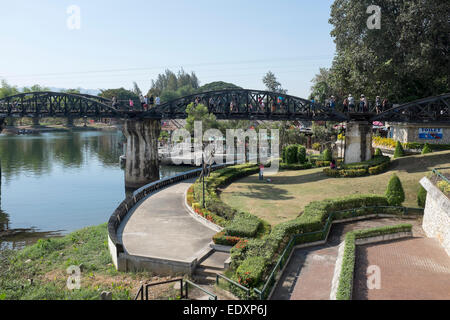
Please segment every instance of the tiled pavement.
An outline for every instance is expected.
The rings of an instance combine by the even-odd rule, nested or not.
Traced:
[[[413,238],[411,239],[391,241],[378,244],[357,246],[353,300],[413,300],[424,299],[428,300],[441,299],[450,300],[450,259],[437,240],[429,238]],[[367,268],[372,265],[378,266],[380,271],[380,289],[374,289],[368,290],[366,274]]]

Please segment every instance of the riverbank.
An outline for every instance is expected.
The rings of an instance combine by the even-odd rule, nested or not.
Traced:
[[[27,134],[33,134],[53,132],[59,132],[82,131],[116,131],[122,129],[122,125],[116,124],[112,125],[101,123],[92,123],[86,126],[79,126],[67,127],[63,125],[44,125],[35,127],[33,126],[8,126],[3,129],[2,133],[4,134],[13,135],[26,133]]]
[[[127,300],[132,299],[142,283],[162,281],[170,278],[153,277],[149,272],[129,273],[124,273],[116,271],[112,263],[107,244],[107,223],[98,226],[88,227],[69,234],[67,236],[42,240],[19,251],[8,250],[0,251],[0,300],[95,300],[100,298],[100,294],[104,291],[112,292],[112,299]],[[81,268],[80,290],[68,290],[67,285],[68,274],[66,269],[71,266],[77,266]],[[155,287],[150,293],[151,299],[169,299],[177,295],[171,286]]]

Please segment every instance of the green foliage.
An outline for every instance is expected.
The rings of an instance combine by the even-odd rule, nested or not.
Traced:
[[[403,188],[400,180],[396,174],[393,174],[390,179],[387,188],[385,195],[388,201],[389,205],[394,206],[400,206],[405,200],[405,196]]]
[[[285,160],[287,164],[297,164],[298,162],[298,146],[296,145],[291,145],[287,147],[285,153]]]
[[[216,91],[221,90],[238,89],[242,89],[242,88],[232,83],[229,83],[221,81],[215,81],[217,82],[213,82],[203,85],[196,91],[201,92]]]
[[[403,232],[412,232],[412,225],[408,224],[401,224],[394,226],[387,226],[349,232],[345,235],[345,244],[341,271],[339,279],[338,287],[336,296],[337,300],[350,300],[352,295],[355,263],[356,239],[368,238],[388,234]]]
[[[127,90],[123,88],[119,88],[117,89],[113,89],[101,90],[99,96],[107,99],[111,99],[115,96],[118,100],[122,100],[127,101],[130,99],[137,101],[139,100],[139,96],[137,95],[133,92],[129,90]]]
[[[321,147],[321,144],[319,143],[313,143],[312,145],[312,149],[318,151],[320,151]]]
[[[208,109],[205,105],[201,104],[196,105],[192,103],[187,106],[186,112],[188,116],[186,120],[186,129],[193,134],[195,121],[201,121],[202,125],[203,133],[210,129],[219,129],[219,124],[214,114],[209,113]]]
[[[331,69],[326,71],[326,77],[321,77],[313,82],[316,86],[322,82],[329,88],[325,95],[329,97],[330,93],[338,96],[341,100],[351,92],[356,97],[356,93],[362,93],[374,100],[377,94],[394,102],[403,103],[417,99],[444,93],[450,91],[450,85],[447,56],[441,53],[442,49],[448,47],[448,38],[444,36],[435,36],[439,34],[448,34],[448,19],[450,8],[447,1],[402,1],[380,0],[376,4],[381,7],[382,17],[380,30],[367,30],[367,20],[369,16],[365,11],[374,2],[370,0],[336,0],[332,5],[331,10],[330,23],[333,27],[331,34],[336,44],[336,54]],[[444,32],[441,26],[446,26]]]
[[[424,155],[430,153],[434,152],[433,151],[428,143],[426,143],[423,148],[422,151],[422,153],[420,154]]]
[[[230,236],[225,234],[225,231],[221,231],[213,236],[213,239],[212,239],[215,244],[227,246],[235,246],[240,240],[241,242],[241,238],[236,236]]]
[[[380,148],[377,148],[374,155],[377,156],[383,156],[383,154]]]
[[[261,227],[262,223],[260,219],[248,213],[241,212],[235,215],[234,219],[228,224],[224,230],[227,236],[232,236],[250,238],[255,237],[258,230]]]
[[[280,169],[283,170],[303,170],[310,169],[313,167],[312,163],[306,162],[308,163],[302,164],[291,164],[281,163],[280,165]]]
[[[331,152],[328,148],[324,150],[322,154],[322,160],[325,161],[332,161],[332,154]]]
[[[257,286],[261,279],[265,268],[265,260],[261,257],[252,257],[245,260],[236,270],[236,274],[238,278],[238,282],[243,285],[249,287],[253,287]]]
[[[336,170],[338,169],[333,170],[329,168],[325,168],[324,172],[327,176],[334,177],[359,177],[367,175],[374,175],[379,174],[385,172],[389,168],[390,162],[390,158],[387,156],[375,156],[373,159],[366,161],[358,163],[347,164],[343,165],[343,169]]]
[[[170,70],[166,70],[164,74],[159,74],[156,80],[152,80],[152,84],[150,89],[147,95],[161,98],[161,103],[162,103],[190,94],[194,94],[198,90],[199,86],[199,81],[195,73],[193,72],[190,74],[187,73],[182,69],[176,74]]]
[[[404,150],[402,144],[398,141],[397,141],[394,154],[394,159],[397,158],[404,157],[405,155]]]
[[[298,163],[303,164],[307,162],[306,152],[306,148],[304,146],[300,145],[298,145],[298,153],[297,157],[298,159]]]
[[[425,188],[423,188],[420,184],[419,190],[417,196],[417,202],[419,207],[424,208],[425,208],[426,202],[427,192]]]

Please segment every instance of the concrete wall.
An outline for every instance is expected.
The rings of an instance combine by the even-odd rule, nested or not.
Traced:
[[[386,125],[391,128],[393,135],[393,139],[404,143],[409,142],[414,142],[436,144],[450,144],[450,125],[419,124],[405,123],[387,123]],[[433,140],[435,139],[419,139],[419,128],[438,128],[443,129],[443,139]]]
[[[427,190],[426,204],[423,221],[423,229],[428,237],[437,238],[450,257],[450,199],[439,190],[428,178],[424,177],[420,182],[423,187]]]

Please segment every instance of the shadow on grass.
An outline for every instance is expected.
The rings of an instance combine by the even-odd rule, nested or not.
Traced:
[[[252,185],[248,187],[250,191],[246,192],[236,192],[237,195],[246,197],[251,198],[255,198],[263,200],[288,200],[296,198],[292,196],[287,196],[288,191],[278,188],[273,184],[259,184],[257,185]]]
[[[393,160],[391,170],[402,170],[408,173],[419,173],[423,172],[425,173],[430,171],[430,169],[439,167],[446,166],[450,163],[450,152],[441,152],[439,153],[435,153],[424,156],[419,155],[415,156],[410,156]]]

